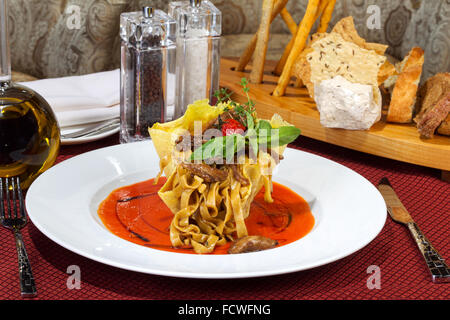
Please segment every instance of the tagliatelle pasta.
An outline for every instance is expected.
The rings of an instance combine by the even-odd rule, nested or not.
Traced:
[[[265,169],[259,164],[244,163],[237,165],[242,175],[249,181],[249,185],[243,185],[234,176],[232,169],[228,168],[227,178],[223,181],[210,183],[205,182],[201,177],[192,174],[180,164],[176,168],[158,193],[160,197],[173,213],[174,217],[170,226],[170,238],[174,247],[192,247],[198,253],[209,253],[213,251],[216,245],[222,245],[229,241],[246,236],[247,230],[244,220],[248,217],[252,201],[261,188],[265,185],[266,189],[266,201],[272,201],[270,194],[271,188],[271,177],[264,174]],[[268,167],[273,163],[267,163]]]

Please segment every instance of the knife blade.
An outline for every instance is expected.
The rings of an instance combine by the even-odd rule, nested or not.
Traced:
[[[379,182],[378,188],[380,192],[385,200],[387,206],[388,212],[393,220],[397,222],[406,224],[410,222],[414,222],[412,218],[393,189],[388,179],[384,178]]]
[[[422,255],[426,262],[432,277],[433,283],[450,283],[450,270],[445,261],[434,248],[425,236],[413,219],[398,197],[388,179],[385,177],[379,181],[378,189],[386,202],[388,212],[392,219],[396,222],[407,226],[411,233]]]

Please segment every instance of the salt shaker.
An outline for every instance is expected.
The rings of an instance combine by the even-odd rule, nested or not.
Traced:
[[[221,25],[221,12],[209,1],[192,0],[188,1],[175,1],[170,3],[168,13],[177,21],[176,38],[177,53],[176,56],[176,92],[175,117],[179,117],[184,114],[188,105],[198,100],[208,98],[211,102],[215,92],[219,87],[220,49]]]
[[[173,116],[175,93],[176,49],[175,41],[176,21],[164,12],[160,10],[156,10],[151,7],[144,7],[141,12],[132,12],[122,13],[120,19],[121,53],[121,109],[120,113],[121,119],[120,142],[124,143],[150,139],[148,128],[157,122],[161,123],[172,120]]]

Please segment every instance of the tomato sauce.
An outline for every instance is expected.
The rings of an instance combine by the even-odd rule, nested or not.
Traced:
[[[156,249],[174,252],[195,254],[192,248],[174,248],[171,244],[169,234],[169,227],[173,218],[173,214],[158,196],[157,192],[165,182],[166,178],[160,178],[158,184],[154,184],[153,179],[116,189],[100,204],[98,211],[99,216],[107,229],[117,236],[132,242],[138,244]],[[296,241],[306,235],[313,227],[315,221],[308,204],[304,199],[288,188],[274,181],[272,195],[274,202],[270,203],[264,202],[264,189],[259,192],[252,203],[249,216],[245,221],[249,235],[258,235],[277,240],[280,246]],[[227,254],[230,243],[221,246],[217,246],[212,254]]]

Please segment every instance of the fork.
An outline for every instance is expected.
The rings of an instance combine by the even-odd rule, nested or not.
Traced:
[[[61,138],[66,139],[70,139],[83,137],[93,135],[91,134],[96,134],[101,133],[104,131],[112,129],[118,127],[120,124],[120,119],[116,118],[108,121],[102,122],[99,124],[92,125],[84,129],[76,131],[72,133],[66,134],[61,134]]]
[[[20,185],[19,177],[0,178],[0,224],[13,232],[15,239],[18,256],[19,270],[21,293],[22,297],[35,297],[37,294],[35,283],[28,257],[20,230],[27,224],[27,218],[24,203],[23,194]]]

